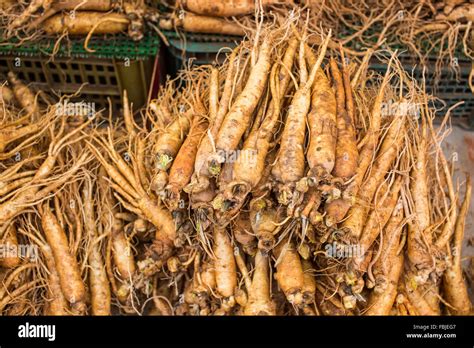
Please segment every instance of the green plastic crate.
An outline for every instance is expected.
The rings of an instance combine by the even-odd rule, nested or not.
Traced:
[[[218,52],[223,52],[227,48],[233,49],[243,37],[237,36],[231,36],[208,34],[185,33],[180,35],[172,31],[163,31],[169,43],[167,48],[168,56],[168,65],[170,74],[174,74],[192,59],[193,64],[200,65],[210,64],[214,63],[217,58],[218,63],[223,61],[225,57],[224,53],[218,56]],[[183,41],[183,34],[185,38]]]
[[[88,47],[97,50],[91,54],[83,48],[84,39],[69,41],[69,45],[61,45],[59,52],[51,60],[49,55],[54,44],[54,40],[44,40],[33,43],[26,43],[18,47],[13,44],[0,46],[0,76],[4,79],[9,70],[16,73],[18,77],[35,88],[60,94],[73,94],[81,87],[80,99],[86,99],[90,102],[94,102],[97,110],[104,108],[108,110],[110,98],[114,110],[120,110],[122,106],[122,92],[125,88],[136,109],[145,104],[148,97],[156,57],[160,48],[160,42],[157,37],[148,35],[141,42],[134,42],[124,35],[108,36],[104,39],[98,38],[92,38]]]
[[[56,58],[72,57],[77,58],[85,58],[126,59],[135,60],[146,59],[151,56],[155,56],[158,52],[160,47],[160,40],[156,35],[146,34],[143,39],[137,42],[132,40],[127,36],[122,34],[99,37],[92,37],[87,46],[95,52],[89,52],[85,50],[84,45],[85,38],[79,39],[63,40],[55,57]],[[0,43],[0,55],[31,56],[49,56],[53,51],[54,46],[56,42],[56,38],[45,38],[38,41],[32,42],[26,42],[19,45],[16,40]]]

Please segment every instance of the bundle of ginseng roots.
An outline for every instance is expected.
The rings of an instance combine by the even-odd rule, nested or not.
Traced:
[[[261,20],[283,22],[290,16],[296,16],[307,19],[309,27],[315,32],[319,32],[321,27],[333,29],[334,37],[329,43],[329,48],[336,49],[342,44],[346,53],[356,56],[365,56],[367,50],[373,52],[382,47],[401,48],[419,62],[431,69],[436,81],[441,75],[443,69],[449,68],[458,74],[460,70],[460,61],[466,58],[473,60],[474,38],[472,23],[474,16],[474,2],[469,0],[411,1],[404,0],[340,1],[310,0],[234,0],[230,2],[223,0],[177,0],[173,2],[162,1],[163,5],[169,5],[169,13],[162,13],[158,25],[163,29],[202,33],[209,33],[229,35],[243,35],[247,31],[256,29]],[[469,79],[470,88],[474,91],[474,64]],[[320,44],[319,36],[309,38],[310,43]],[[433,61],[435,66],[430,67]]]
[[[157,18],[157,10],[146,5],[144,0],[125,0],[119,1],[111,0],[34,0],[23,2],[17,2],[9,0],[1,0],[0,5],[0,22],[2,34],[2,41],[16,38],[21,43],[39,39],[44,36],[61,37],[70,36],[75,37],[80,36],[87,37],[87,42],[92,34],[115,34],[126,32],[130,38],[137,41],[143,39],[145,28],[145,20]]]
[[[124,93],[123,119],[101,114],[72,114],[57,105],[42,106],[33,93],[10,73],[9,84],[2,87],[0,234],[9,258],[2,258],[1,312],[5,314],[40,314],[258,315],[395,315],[468,314],[472,311],[462,270],[461,247],[471,191],[470,181],[456,182],[452,167],[439,147],[450,122],[448,114],[438,128],[433,126],[434,111],[429,107],[430,98],[400,67],[395,55],[390,56],[385,76],[378,76],[335,51],[327,51],[330,35],[321,38],[322,46],[307,46],[308,33],[286,27],[262,28],[258,35],[243,42],[230,53],[222,67],[206,66],[184,69],[176,81],[168,81],[148,107],[135,115]],[[34,255],[12,254],[23,246],[29,247]]]

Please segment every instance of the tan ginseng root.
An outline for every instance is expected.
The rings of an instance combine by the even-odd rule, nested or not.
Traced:
[[[28,5],[22,12],[20,15],[16,16],[14,20],[8,25],[9,37],[12,31],[19,28],[31,18],[31,16],[41,8],[46,12],[51,6],[53,0],[32,0]]]
[[[101,170],[99,173],[99,178],[98,180],[102,197],[102,209],[101,218],[104,229],[110,231],[110,244],[106,259],[109,280],[113,291],[118,299],[123,304],[127,304],[133,287],[131,283],[136,271],[136,265],[130,241],[125,233],[125,227],[123,220],[117,217],[119,211],[111,191],[105,178],[105,171]],[[114,280],[117,276],[119,280],[119,284]]]
[[[10,303],[7,309],[6,308],[5,316],[17,316],[34,315],[38,315],[38,311],[37,308],[33,308],[31,305],[32,302],[37,302],[38,293],[38,289],[32,288],[31,292],[27,292],[14,298],[11,304]]]
[[[419,314],[416,309],[410,302],[407,297],[404,291],[399,286],[399,292],[396,298],[396,303],[395,301],[394,309],[396,309],[396,315],[401,316],[412,316],[419,315]]]
[[[447,264],[447,268],[443,276],[443,288],[446,300],[450,305],[447,309],[450,314],[455,315],[467,315],[472,314],[473,307],[469,297],[467,287],[464,279],[461,260],[462,252],[462,245],[464,237],[465,225],[466,217],[469,209],[471,197],[471,180],[469,174],[467,176],[466,191],[464,200],[457,218],[453,240],[452,255]]]
[[[399,281],[403,268],[403,263],[404,257],[401,248],[401,237],[404,230],[403,219],[403,205],[398,202],[381,235],[380,244],[381,254],[375,263],[372,270],[373,274],[374,282],[367,287],[374,287],[370,294],[365,315],[389,315],[397,297],[397,292]]]
[[[194,165],[194,173],[191,182],[185,190],[193,195],[208,189],[211,184],[209,178],[215,174],[210,172],[207,163],[208,158],[215,152],[215,140],[224,118],[228,110],[232,97],[232,85],[235,71],[238,62],[236,58],[240,48],[235,48],[229,56],[227,63],[223,65],[226,70],[225,80],[221,97],[217,106],[217,100],[219,96],[219,71],[214,68],[211,72],[211,83],[209,89],[209,129],[199,145]]]
[[[322,68],[317,73],[312,87],[311,102],[311,107],[307,116],[309,131],[309,142],[306,157],[309,167],[309,176],[314,178],[318,181],[328,181],[335,164],[337,134],[336,119],[336,99],[334,90],[331,87],[330,82]],[[316,65],[317,59],[310,48],[306,47],[305,52],[308,63],[310,67]]]
[[[408,224],[407,253],[408,258],[411,268],[417,279],[415,282],[424,283],[433,269],[433,259],[429,250],[433,245],[432,231],[430,228],[430,213],[429,194],[427,172],[427,153],[428,149],[427,144],[426,121],[423,116],[420,133],[413,145],[414,158],[413,168],[411,172],[410,185],[410,194],[412,202],[413,218]]]
[[[194,109],[194,115],[191,127],[188,134],[181,147],[171,167],[168,178],[168,184],[166,187],[166,203],[171,210],[175,210],[178,209],[181,197],[181,192],[190,181],[194,170],[194,164],[198,147],[208,128],[208,122],[205,117],[206,111],[204,106],[200,100],[199,96],[196,96],[197,100]],[[197,90],[197,94],[201,93],[199,87]]]
[[[451,171],[440,145],[440,141],[435,134],[429,112],[425,102],[425,106],[421,109],[422,122],[421,131],[417,132],[420,140],[413,144],[414,162],[412,176],[418,183],[411,183],[409,192],[405,194],[406,198],[405,202],[407,214],[413,211],[416,218],[408,221],[407,250],[408,261],[405,267],[404,280],[404,289],[409,300],[420,315],[440,315],[440,277],[445,271],[447,259],[446,251],[449,240],[454,232],[454,226],[456,222],[458,197],[454,190]],[[427,157],[428,148],[425,140],[428,127],[433,138],[432,144],[435,148],[436,159],[433,176],[436,180],[441,198],[431,199],[433,190],[428,191]],[[424,222],[430,224],[424,230],[419,226]],[[424,206],[428,201],[429,209]],[[446,189],[449,200],[446,199]],[[430,199],[426,201],[426,194]],[[445,181],[440,181],[442,176]]]
[[[289,107],[288,112],[280,142],[280,146],[273,172],[272,173],[277,183],[276,188],[278,192],[278,203],[289,206],[290,211],[296,205],[301,198],[301,194],[294,189],[298,187],[298,182],[303,178],[305,170],[305,164],[304,143],[305,139],[307,115],[309,111],[311,102],[311,92],[314,80],[324,57],[331,34],[330,32],[321,48],[317,62],[311,69],[309,76],[308,74],[305,57],[305,45],[303,39],[300,43],[299,55],[298,60],[300,71],[300,84],[294,94]]]
[[[311,225],[318,226],[318,232],[324,233],[328,229],[324,226],[320,224],[323,219],[323,214],[318,210],[321,204],[322,196],[320,191],[314,186],[309,188],[302,203],[300,207],[295,210],[294,218],[295,217],[301,218],[302,230],[304,234],[310,226],[308,223],[309,221]]]
[[[201,265],[201,257],[199,252],[198,252],[192,263],[195,263],[190,272],[190,277],[188,277],[179,285],[181,290],[175,292],[178,297],[178,302],[174,308],[173,313],[178,316],[185,315],[200,315],[201,307],[199,306],[203,305],[207,314],[210,312],[208,306],[208,297],[207,293],[199,293],[194,291],[194,287],[202,282],[200,271],[205,267]],[[171,293],[176,291],[168,286],[166,281],[161,282],[161,287],[158,287],[156,292],[165,294],[167,301],[172,297]],[[212,276],[213,281],[213,285],[215,289],[215,276]],[[154,278],[158,278],[158,282],[160,280],[157,274]],[[157,307],[162,305],[156,306]]]
[[[214,262],[217,293],[222,296],[221,303],[221,309],[228,313],[235,305],[235,299],[234,294],[237,287],[237,268],[234,254],[234,250],[232,246],[231,241],[225,229],[214,226],[213,233],[213,251],[215,258]]]
[[[355,116],[353,94],[350,84],[349,74],[344,62],[342,73],[333,57],[330,61],[330,69],[334,84],[336,100],[336,119],[337,135],[335,159],[332,175],[334,177],[333,181],[343,187],[345,187],[347,182],[355,175],[357,166],[358,157],[358,153],[354,121]],[[333,192],[325,192],[329,194],[327,201],[339,198],[340,194],[340,189]]]
[[[360,239],[358,245],[362,254],[355,257],[351,265],[355,268],[353,270],[361,275],[356,278],[358,278],[368,270],[364,267],[368,265],[368,263],[371,254],[368,252],[388,221],[399,200],[399,194],[402,184],[402,177],[397,177],[384,193],[374,202],[374,209],[369,214],[365,223],[363,231]],[[359,292],[361,291],[356,291],[353,287],[353,291]]]
[[[435,268],[435,259],[434,255],[430,255],[427,251],[425,247],[419,250],[419,256],[424,259],[417,258],[418,261],[423,260],[422,264],[418,263],[418,265],[431,265],[430,268],[422,268],[419,272],[412,262],[413,258],[413,246],[410,246],[410,234],[413,235],[413,224],[408,223],[408,238],[407,253],[408,259],[404,267],[402,288],[408,299],[419,315],[441,315],[441,310],[439,305],[440,297],[439,293],[440,281],[439,276],[431,271]],[[428,262],[428,258],[431,258],[431,264]]]
[[[59,223],[55,215],[51,210],[47,202],[42,206],[41,217],[41,222],[43,231],[48,245],[51,249],[58,274],[61,287],[64,297],[70,305],[73,314],[85,314],[86,310],[86,292],[77,260],[70,252],[68,239],[65,232]]]
[[[298,43],[297,38],[292,38],[289,43],[282,60],[282,65],[274,64],[272,67],[269,80],[270,88],[272,98],[268,105],[266,113],[261,123],[256,119],[249,135],[245,140],[238,158],[233,167],[232,180],[227,186],[221,189],[224,193],[224,199],[232,204],[234,211],[240,208],[245,201],[246,195],[258,185],[262,178],[265,170],[267,156],[273,145],[272,142],[276,128],[277,123],[280,118],[280,112],[283,99],[291,78],[290,74]]]
[[[158,10],[151,7],[146,4],[143,0],[137,1],[129,1],[119,2],[117,6],[119,6],[120,12],[125,13],[130,22],[128,30],[128,35],[132,40],[137,41],[142,40],[144,36],[145,24],[145,18],[149,20],[148,23],[157,21],[157,18],[160,14]],[[157,33],[161,36],[163,34]]]
[[[26,116],[17,119],[13,121],[0,124],[0,160],[14,156],[22,150],[28,145],[33,143],[47,128],[48,123],[51,121],[52,115],[47,114],[40,118],[39,115],[40,114],[36,97],[31,90],[27,86],[17,79],[14,73],[8,72],[9,79],[12,86],[12,92],[15,96],[15,98],[26,113]],[[8,145],[18,140],[30,136],[8,152],[4,152]],[[0,101],[1,113],[4,113],[4,106]]]
[[[63,149],[81,140],[81,137],[73,138],[90,124],[92,119],[85,123],[66,135],[64,133],[65,120],[63,118],[60,128],[53,133],[55,133],[50,142],[48,150],[47,156],[36,171],[30,181],[23,187],[17,190],[13,196],[0,204],[0,227],[11,219],[22,212],[30,206],[43,199],[51,192],[63,185],[66,182],[89,160],[89,154],[84,151],[75,159],[73,164],[68,169],[51,181],[48,180],[55,170],[58,157]]]
[[[15,98],[12,90],[8,87],[6,81],[4,84],[0,86],[0,103],[2,104],[6,104],[13,103],[15,100]]]
[[[255,255],[257,251],[257,239],[253,231],[249,213],[245,211],[241,211],[234,221],[232,227],[232,234],[234,238],[241,246],[244,253],[251,256]]]
[[[10,110],[11,104],[13,104],[15,100],[13,92],[9,87],[4,84],[5,85],[0,85],[0,129],[4,127],[3,126],[7,120],[9,116],[11,111]]]
[[[242,36],[246,34],[242,26],[236,23],[220,18],[198,15],[188,12],[182,11],[178,16],[174,13],[167,18],[160,18],[158,24],[160,29],[171,30],[181,29],[187,32],[204,33]]]
[[[154,276],[153,289],[152,295],[153,297],[154,308],[156,315],[170,316],[176,314],[177,310],[172,307],[169,299],[169,295],[172,289],[168,287],[166,283],[159,283],[158,276]]]
[[[184,281],[182,298],[185,300],[180,300],[175,310],[175,315],[180,316],[189,315],[193,315],[196,311],[195,297],[192,293],[193,279],[188,279]]]
[[[199,251],[194,259],[194,267],[192,281],[189,285],[187,290],[185,290],[184,297],[185,302],[198,310],[197,315],[207,315],[211,314],[210,301],[211,296],[216,293],[217,284],[216,269],[213,262],[208,260],[204,261],[201,261],[201,256]]]
[[[474,4],[472,3],[466,3],[464,4],[459,6],[451,10],[449,14],[447,16],[443,13],[438,14],[435,18],[437,19],[435,20],[442,20],[454,22],[467,21],[474,21]]]
[[[249,206],[250,211],[249,216],[252,229],[258,241],[257,248],[263,252],[268,252],[275,246],[276,242],[275,236],[280,229],[279,226],[282,219],[282,215],[283,211],[276,206],[273,201],[267,198],[255,198],[250,201]]]
[[[29,313],[22,308],[26,301],[28,303],[34,302],[31,297],[31,292],[35,292],[41,285],[42,280],[37,272],[35,265],[31,264],[24,264],[9,273],[2,283],[0,289],[0,312],[3,315],[15,315],[19,311],[21,316]],[[34,314],[38,313],[35,310]]]
[[[150,119],[155,129],[156,128],[162,129],[171,124],[175,118],[171,110],[171,102],[169,97],[174,89],[174,87],[171,83],[167,83],[159,89],[162,91],[167,91],[167,92],[159,94],[158,98],[150,101],[147,106],[147,115]],[[153,139],[157,139],[156,137]]]
[[[241,252],[237,245],[234,249],[234,253],[237,266],[241,276],[241,281],[235,291],[235,295],[234,295],[236,303],[239,305],[238,312],[237,310],[236,315],[242,315],[244,309],[248,302],[248,295],[247,295],[251,288],[252,279],[251,279],[249,270],[246,263],[246,257]],[[245,290],[241,288],[244,286]]]
[[[447,0],[443,1],[444,8],[443,6],[443,12],[445,15],[449,15],[455,7],[462,4],[466,2],[466,0]]]
[[[414,151],[415,159],[411,175],[410,190],[413,194],[414,212],[414,220],[419,229],[423,232],[430,226],[429,193],[427,174],[428,146],[427,142],[426,123],[425,119],[423,117],[418,143]],[[425,235],[429,244],[433,241],[429,233]]]
[[[25,225],[29,230],[24,230],[20,226],[19,232],[25,235],[37,245],[43,254],[44,260],[44,264],[47,275],[46,278],[47,285],[46,290],[47,288],[46,302],[42,314],[44,315],[59,316],[71,314],[68,302],[65,297],[61,288],[61,284],[54,258],[52,250],[44,239],[35,228],[29,228],[32,226]],[[32,234],[34,230],[35,234]]]
[[[140,179],[139,169],[132,155],[130,159],[132,163],[132,169],[125,159],[121,157],[114,146],[112,132],[112,128],[107,129],[108,136],[107,139],[103,139],[96,135],[92,136],[97,144],[102,148],[106,155],[101,153],[93,143],[87,141],[87,145],[104,168],[111,181],[110,184],[115,192],[115,195],[124,208],[143,218],[153,224],[156,228],[155,236],[152,247],[148,250],[149,256],[139,264],[141,271],[145,277],[151,276],[159,270],[163,264],[172,254],[174,250],[174,244],[176,237],[176,228],[171,214],[168,210],[161,206],[156,198],[146,191]],[[106,156],[112,161],[110,162],[106,161]]]
[[[153,148],[153,157],[156,158],[156,166],[157,173],[152,177],[151,188],[159,195],[164,189],[168,181],[168,175],[167,171],[171,166],[188,133],[191,124],[187,116],[183,116],[178,116],[159,136]]]
[[[44,252],[49,275],[48,280],[48,301],[44,313],[46,315],[58,316],[70,314],[68,303],[63,293],[61,288],[61,284],[59,276],[54,260],[53,254],[49,246],[45,245],[43,248],[43,252]]]
[[[431,316],[440,315],[441,313],[439,305],[439,285],[438,280],[429,279],[423,284],[417,284],[406,265],[402,276],[403,280],[401,279],[402,288],[408,300],[415,310],[418,315],[427,316]]]
[[[342,197],[326,202],[324,209],[326,213],[325,222],[327,226],[332,226],[336,223],[340,222],[346,215],[352,205],[357,194],[363,182],[366,173],[376,154],[376,150],[381,130],[383,102],[385,95],[385,91],[390,79],[390,69],[391,61],[390,61],[385,75],[378,92],[371,110],[369,127],[365,136],[362,142],[363,144],[358,157],[358,161],[354,179],[346,188],[342,193]]]
[[[271,281],[270,276],[269,257],[260,251],[258,251],[255,256],[255,262],[252,281],[250,288],[248,291],[248,300],[244,310],[244,315],[276,315],[276,306],[271,297]]]
[[[3,196],[0,201],[4,201],[8,197],[10,197],[9,193],[17,192],[16,190],[21,187],[32,179],[36,173],[37,169],[41,166],[41,160],[47,157],[47,153],[44,147],[36,147],[34,143],[44,139],[40,133],[36,133],[14,148],[6,153],[0,154],[0,161],[5,160],[9,165],[0,175],[0,196]],[[32,139],[34,139],[30,145],[26,143]],[[42,130],[41,132],[46,132]]]
[[[263,171],[262,176],[260,180],[255,187],[251,192],[252,197],[263,197],[271,194],[273,186],[272,177],[272,165],[276,158],[277,153],[277,149],[273,148],[269,153],[265,161],[265,167]]]
[[[2,277],[0,287],[0,299],[4,297],[12,287],[16,287],[22,283],[25,279],[25,275],[32,269],[36,267],[35,263],[27,262],[13,269],[7,270],[4,272],[2,272]]]
[[[0,1],[0,10],[9,10],[13,8],[15,6],[16,2],[13,0],[4,0]]]
[[[251,122],[253,114],[257,107],[258,102],[264,94],[267,83],[268,76],[270,72],[272,52],[273,48],[271,35],[264,35],[263,41],[259,47],[258,59],[255,64],[251,68],[247,81],[242,91],[236,98],[230,109],[224,118],[215,141],[216,150],[216,154],[208,160],[208,168],[209,172],[218,174],[220,171],[220,164],[224,162],[226,157],[233,154],[238,147],[242,137]]]
[[[304,276],[304,282],[302,294],[303,294],[302,307],[303,305],[303,312],[307,315],[315,315],[314,307],[316,290],[316,280],[314,274],[314,269],[312,263],[308,260],[302,260]]]
[[[303,292],[305,280],[303,268],[300,256],[296,249],[295,244],[287,238],[285,238],[273,249],[273,253],[276,259],[275,266],[277,272],[274,276],[278,283],[279,287],[285,295],[289,303],[297,307],[304,304]]]
[[[355,203],[349,211],[347,219],[342,222],[342,228],[349,232],[349,237],[358,241],[362,233],[371,202],[378,188],[382,182],[390,167],[397,156],[400,148],[403,144],[402,140],[403,138],[407,116],[402,111],[403,108],[397,108],[397,113],[393,115],[393,119],[390,123],[371,169],[370,175],[362,185],[360,189]]]
[[[208,288],[204,286],[203,281],[201,277],[201,272],[206,267],[202,264],[201,255],[198,251],[193,261],[193,265],[192,278],[187,281],[186,282],[183,292],[182,300],[179,302],[184,302],[191,307],[188,311],[194,312],[191,314],[200,315],[202,310],[209,314],[209,303]],[[214,276],[214,280],[213,285],[215,289],[215,273]]]
[[[433,245],[428,243],[427,235],[432,233],[432,226],[424,231],[419,228],[415,219],[409,219],[407,225],[407,259],[404,266],[404,271],[401,280],[401,288],[408,301],[418,315],[441,315],[439,303],[440,299],[439,288],[440,283],[438,266],[436,260],[439,255]],[[411,192],[401,195],[404,197],[405,213],[408,217],[411,211],[409,206],[409,197],[422,192]],[[450,224],[447,220],[443,225]],[[441,224],[437,223],[435,228]]]
[[[0,244],[2,248],[3,252],[2,257],[0,257],[0,267],[9,268],[14,268],[20,265],[21,259],[19,255],[19,248],[17,236],[17,231],[16,226],[13,221],[6,229],[5,233],[0,240]]]
[[[7,197],[7,195],[31,180],[35,173],[35,170],[28,170],[30,165],[44,156],[31,156],[21,160],[3,171],[0,175],[0,197]]]
[[[93,34],[117,34],[126,31],[130,22],[126,15],[119,13],[108,13],[89,11],[77,11],[73,17],[68,13],[59,13],[45,20],[41,25],[41,29],[43,29],[46,34],[51,36],[66,33],[70,35],[76,35],[89,36]],[[85,45],[87,50],[87,44],[88,40],[86,39]]]
[[[27,175],[30,174],[35,174],[31,172],[22,172],[20,173],[12,176],[12,182],[8,182],[10,181],[8,179],[0,181],[0,196],[5,196],[6,198],[8,193],[13,192],[13,191],[22,186],[30,181],[31,181],[31,175]],[[1,231],[4,229],[2,228],[0,230]],[[22,177],[24,175],[27,177]]]
[[[18,122],[7,123],[5,126],[0,128],[0,160],[4,160],[14,156],[20,153],[30,145],[34,144],[38,137],[40,137],[47,128],[47,124],[51,119],[46,115],[38,121],[34,121],[26,125],[18,127]],[[10,144],[13,144],[24,137],[26,139],[16,146],[5,151]]]
[[[206,298],[206,302],[211,302],[211,299],[215,293],[217,286],[216,269],[212,262],[206,261],[208,262],[204,262],[201,268],[199,278],[199,286],[196,282],[193,288],[193,292],[197,294],[201,300]],[[211,307],[213,307],[211,303],[207,303],[202,308],[199,315],[210,315],[214,309],[214,315],[222,309],[215,309]]]
[[[270,5],[282,3],[282,0],[263,0],[258,2],[258,3],[253,0],[219,0],[215,1],[211,0],[179,0],[176,6],[180,6],[196,14],[217,17],[227,17],[238,16],[253,13],[258,5],[260,7],[265,7]]]
[[[114,1],[112,0],[53,0],[51,5],[49,9],[43,12],[38,18],[31,22],[28,26],[28,31],[37,27],[43,22],[52,16],[60,12],[65,11],[93,11],[106,12],[112,10],[114,6]]]
[[[252,150],[243,149],[236,151],[236,157],[228,159],[222,168],[221,173],[217,181],[217,186],[219,187],[219,191],[212,202],[217,223],[224,227],[226,225],[231,221],[239,214],[243,205],[247,202],[246,198],[249,191],[240,191],[240,189],[245,187],[233,181],[234,175],[234,169],[242,163],[249,163],[249,170],[252,167],[256,158],[256,153]],[[268,105],[268,93],[261,104],[260,104],[252,127],[251,136],[255,128],[258,127],[258,119],[263,116],[263,111]]]
[[[191,123],[191,110],[189,110],[182,115],[180,115],[161,132],[158,133],[157,139],[153,146],[152,153],[153,157],[156,162],[155,166],[157,171],[152,180],[151,187],[154,191],[158,193],[162,192],[168,181],[168,176],[167,172],[171,166],[189,131]]]
[[[96,208],[94,204],[93,193],[93,184],[90,176],[86,175],[84,180],[82,194],[84,226],[84,231],[88,239],[88,247],[87,256],[89,279],[89,286],[91,298],[91,315],[110,315],[111,303],[111,293],[105,265],[103,260],[100,243],[102,238],[99,235],[96,223]]]
[[[30,89],[30,88],[21,81],[16,77],[15,73],[9,71],[8,76],[9,81],[11,84],[13,93],[17,102],[33,120],[37,120],[39,116],[39,108],[36,96]]]
[[[448,163],[445,155],[441,148],[441,142],[436,138],[434,129],[432,119],[428,119],[428,124],[431,134],[434,138],[436,148],[437,158],[442,168],[441,169],[435,168],[443,174],[445,180],[444,183],[438,182],[439,186],[443,188],[443,192],[447,188],[447,193],[449,200],[449,204],[445,202],[445,214],[442,218],[444,225],[434,241],[434,246],[442,258],[445,253],[446,247],[449,243],[449,241],[454,233],[455,226],[457,215],[457,210],[458,196],[454,189],[453,180],[450,167],[451,167]],[[448,112],[443,123],[444,125],[447,117],[449,113]],[[439,174],[435,174],[439,182]],[[441,270],[443,270],[444,266],[441,266]]]
[[[189,204],[193,211],[196,220],[198,225],[197,229],[201,231],[206,231],[211,224],[215,223],[214,214],[214,210],[212,202],[216,195],[216,190],[215,183],[211,181],[208,187],[203,191],[196,193],[191,194],[189,198]]]

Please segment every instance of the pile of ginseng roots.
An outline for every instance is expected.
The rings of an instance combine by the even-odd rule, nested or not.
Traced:
[[[459,315],[472,313],[462,267],[461,248],[471,192],[470,178],[454,180],[454,165],[441,150],[441,142],[449,132],[449,112],[435,128],[431,100],[420,84],[402,70],[395,54],[384,52],[387,65],[385,76],[380,76],[341,53],[327,48],[331,36],[321,37],[321,46],[308,46],[308,31],[291,30],[288,25],[266,27],[233,49],[222,66],[191,67],[181,72],[177,80],[168,81],[145,109],[134,112],[124,92],[123,117],[99,110],[92,114],[85,109],[58,107],[73,102],[63,99],[57,104],[46,104],[11,72],[1,90],[0,122],[0,237],[2,241],[0,311],[6,315],[126,314],[171,315]]]
[[[159,18],[159,26],[166,30],[229,35],[243,35],[247,32],[256,30],[262,21],[283,23],[288,17],[301,17],[300,25],[306,21],[313,31],[321,33],[322,28],[331,28],[334,36],[329,43],[330,49],[337,49],[343,44],[345,52],[354,56],[362,57],[366,55],[366,51],[374,52],[381,48],[399,49],[409,56],[416,58],[418,63],[429,68],[437,82],[444,70],[454,71],[459,79],[462,61],[473,61],[474,37],[471,24],[474,19],[474,2],[470,0],[444,0],[416,1],[398,0],[344,1],[310,0],[295,1],[287,0],[235,0],[231,2],[223,0],[178,0],[174,1],[162,1],[163,5],[168,7],[168,11],[164,11]],[[472,68],[469,78],[470,87],[474,92],[474,68]],[[309,37],[309,42],[320,45],[319,36]]]
[[[92,50],[87,45],[92,35],[126,33],[133,40],[137,41],[143,38],[146,30],[145,21],[157,22],[158,10],[146,5],[144,0],[65,0],[34,0],[23,2],[19,2],[8,0],[0,0],[0,32],[2,41],[7,41],[16,45],[39,40],[45,36],[58,38],[57,47],[63,37],[86,37],[85,46],[87,50]]]
[[[258,31],[262,23],[284,23],[289,18],[301,18],[300,28],[306,21],[311,30],[320,34],[308,38],[308,43],[320,45],[320,37],[325,35],[323,28],[332,28],[334,36],[329,43],[329,49],[338,50],[342,44],[346,53],[367,60],[372,56],[365,51],[372,53],[381,48],[398,49],[417,59],[420,64],[428,67],[434,60],[434,75],[437,82],[445,69],[454,71],[459,79],[463,60],[473,60],[474,38],[472,23],[474,16],[474,4],[472,0],[438,0],[432,1],[382,0],[363,1],[289,0],[191,0],[161,1],[160,6],[140,0],[29,0],[21,3],[10,0],[0,0],[0,43],[19,45],[46,37],[52,37],[56,39],[52,56],[56,54],[63,38],[85,37],[84,48],[91,53],[95,51],[88,46],[92,35],[112,35],[125,32],[134,40],[141,40],[148,31],[158,35],[168,45],[168,40],[162,31],[186,32],[241,36]],[[474,92],[474,67],[469,75],[469,85]],[[188,39],[183,35],[184,46]]]

